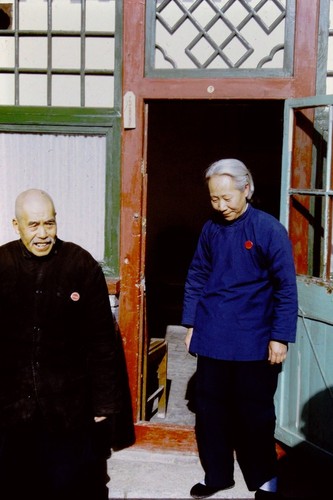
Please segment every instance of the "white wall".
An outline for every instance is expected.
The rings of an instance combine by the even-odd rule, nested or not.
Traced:
[[[29,188],[40,188],[46,190],[54,200],[57,212],[58,228],[58,236],[62,239],[76,242],[90,251],[97,260],[102,260],[104,256],[105,189],[106,137],[75,135],[30,134],[0,133],[0,244],[18,238],[11,225],[11,221],[14,215],[14,205],[16,196],[22,191]]]

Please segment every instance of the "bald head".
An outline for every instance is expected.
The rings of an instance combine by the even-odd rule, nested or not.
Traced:
[[[15,204],[15,216],[18,220],[27,207],[30,210],[34,208],[38,209],[38,206],[44,206],[49,205],[52,209],[55,215],[54,203],[52,199],[49,194],[42,190],[38,189],[28,189],[17,196]]]
[[[57,226],[56,225],[56,214],[53,201],[49,194],[42,190],[38,189],[29,189],[19,194],[15,203],[15,217],[13,220],[13,226],[15,230],[20,237],[23,243],[30,252],[37,256],[44,256],[49,254],[52,249],[55,242]]]

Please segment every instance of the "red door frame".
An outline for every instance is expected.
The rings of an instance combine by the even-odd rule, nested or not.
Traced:
[[[194,432],[193,428],[164,424],[156,424],[139,421],[140,407],[142,354],[143,340],[141,331],[142,317],[142,263],[144,259],[142,255],[144,234],[142,230],[145,211],[143,192],[143,172],[145,141],[144,107],[146,99],[281,99],[314,95],[316,78],[318,32],[320,0],[296,0],[296,30],[294,60],[294,76],[285,78],[263,78],[249,79],[241,78],[183,79],[160,79],[144,77],[145,17],[145,2],[141,0],[123,0],[123,95],[130,90],[136,96],[136,129],[122,129],[122,176],[120,254],[120,289],[119,324],[124,340],[130,381],[132,392],[137,445],[153,448],[174,449],[181,451],[196,451]],[[207,88],[214,86],[214,93],[208,93]]]

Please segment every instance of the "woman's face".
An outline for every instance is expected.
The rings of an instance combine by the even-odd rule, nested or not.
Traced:
[[[245,190],[241,191],[235,188],[235,181],[230,175],[214,175],[209,179],[208,184],[210,198],[213,209],[219,212],[225,220],[232,221],[236,219],[245,211],[247,204],[247,198],[249,191],[249,186],[246,185]]]

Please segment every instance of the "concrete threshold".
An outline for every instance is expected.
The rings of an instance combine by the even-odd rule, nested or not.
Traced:
[[[108,472],[110,479],[109,485],[109,499],[190,499],[190,490],[193,485],[203,479],[203,471],[197,455],[178,452],[157,452],[139,448],[135,446],[113,453],[108,462]],[[245,484],[236,460],[235,463],[235,488],[216,493],[211,499],[227,499],[242,500],[254,498],[254,492],[249,492]]]

